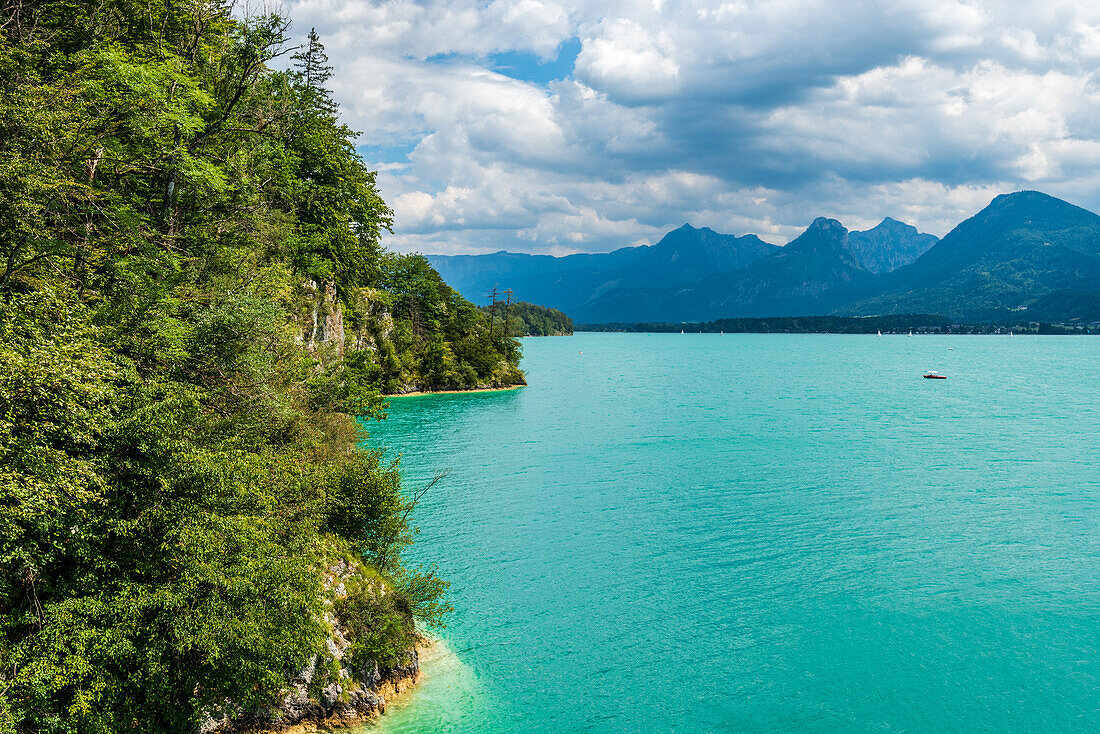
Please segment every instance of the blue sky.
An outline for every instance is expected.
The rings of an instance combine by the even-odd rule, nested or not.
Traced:
[[[395,232],[387,243],[393,250],[444,253],[508,250],[560,254],[651,242],[683,222],[736,234],[751,232],[782,245],[820,215],[838,218],[850,228],[865,228],[890,215],[939,236],[1002,192],[1033,187],[1100,211],[1100,3],[937,0],[868,1],[782,0],[575,2],[558,0],[430,1],[290,0],[288,9],[300,36],[316,25],[335,69],[334,91],[366,162],[378,169],[381,192],[395,210]]]

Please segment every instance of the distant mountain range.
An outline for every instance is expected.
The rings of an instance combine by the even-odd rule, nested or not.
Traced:
[[[1025,191],[1001,196],[940,240],[889,217],[872,230],[848,232],[836,219],[818,218],[801,235],[783,247],[769,245],[754,235],[732,236],[686,225],[667,234],[656,245],[625,248],[608,253],[551,257],[502,252],[475,256],[427,256],[442,276],[465,296],[481,304],[493,287],[512,290],[517,298],[563,310],[576,321],[591,323],[622,322],[697,321],[739,317],[935,313],[962,321],[1022,319],[1052,321],[1093,320],[1100,305],[1100,216],[1039,192]]]
[[[763,242],[755,235],[738,236],[719,234],[708,228],[697,229],[687,224],[666,234],[656,245],[623,248],[607,253],[578,254],[561,257],[500,252],[486,255],[426,256],[446,282],[475,303],[482,303],[493,288],[512,290],[520,300],[553,307],[571,315],[610,292],[625,288],[661,288],[699,281],[713,273],[738,270],[765,256],[780,251],[780,247]]]

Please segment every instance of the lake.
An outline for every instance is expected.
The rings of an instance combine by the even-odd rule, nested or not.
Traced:
[[[418,692],[368,732],[850,732],[1099,731],[1100,711],[1100,340],[1086,337],[580,334],[522,341],[529,386],[515,392],[395,398],[386,421],[371,425],[371,444],[402,454],[407,487],[419,486],[443,468],[451,474],[427,494],[414,514],[421,531],[410,558],[440,567],[455,607]],[[949,376],[945,381],[920,378],[931,368]]]

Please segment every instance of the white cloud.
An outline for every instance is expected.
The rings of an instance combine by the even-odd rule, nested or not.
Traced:
[[[351,56],[365,54],[422,59],[441,54],[484,54],[515,49],[531,51],[545,56],[553,53],[561,41],[569,37],[571,26],[567,7],[562,3],[540,0],[500,0],[484,3],[473,0],[449,0],[445,2],[415,2],[411,0],[380,2],[372,0],[302,0],[288,4],[289,13],[300,31],[315,25],[323,35],[325,46]]]
[[[359,0],[291,0],[289,9],[299,33],[317,25],[335,68],[334,88],[348,122],[367,146],[410,148],[407,162],[379,165],[382,193],[396,210],[394,248],[444,252],[510,249],[551,252],[615,247],[654,239],[683,221],[736,233],[754,231],[775,243],[788,240],[820,213],[838,217],[851,227],[869,226],[888,214],[940,235],[998,194],[1018,188],[1039,188],[1095,209],[1100,202],[1100,3],[1030,0],[856,0],[843,4],[806,0],[598,0],[588,3],[541,0],[363,2]],[[523,64],[508,73],[494,65],[493,53],[527,52],[531,63],[552,61],[569,38],[580,46],[574,70],[558,82],[526,81]]]
[[[674,58],[675,50],[669,34],[662,32],[651,34],[635,21],[622,18],[601,21],[583,40],[582,48],[576,60],[575,72],[579,79],[624,101],[637,102],[664,98],[675,92],[679,77],[679,67]]]

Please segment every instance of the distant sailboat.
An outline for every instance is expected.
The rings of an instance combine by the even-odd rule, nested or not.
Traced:
[[[911,330],[910,330],[908,334],[908,336],[912,336],[913,334]]]
[[[882,333],[880,329],[877,333],[877,336],[881,337],[882,335]]]

